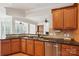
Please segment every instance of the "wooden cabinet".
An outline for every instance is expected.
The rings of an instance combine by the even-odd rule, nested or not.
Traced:
[[[60,30],[58,29],[62,30],[61,29],[63,30],[67,30],[76,29],[77,27],[77,7],[75,6],[70,6],[72,7],[61,8],[53,10],[52,9],[53,13],[52,12],[53,17],[52,15],[53,19],[52,21],[53,23],[53,28],[56,29]]]
[[[64,56],[70,56],[70,46],[66,45],[62,45],[62,50],[61,55]]]
[[[34,55],[34,40],[32,39],[27,39],[27,44],[26,42],[27,46],[27,54],[32,55]]]
[[[76,56],[77,54],[77,50],[76,46],[68,45],[63,45],[62,43],[62,47],[61,51],[62,49],[61,55],[64,56]]]
[[[2,40],[1,43],[1,54],[2,56],[11,54],[11,45],[10,47],[11,43],[10,45],[10,40]]]
[[[77,12],[77,8],[75,7],[67,7],[69,8],[65,8],[64,11],[64,29],[76,29],[77,24],[76,26],[77,15],[76,12]]]
[[[26,39],[21,39],[21,42],[20,39],[8,39],[4,40],[0,40],[0,55],[4,56],[9,55],[14,53],[18,53],[21,52],[31,55],[35,56],[33,55],[38,56],[79,56],[79,46],[69,45],[63,44],[59,44],[47,42],[39,41],[40,40]]]
[[[1,39],[0,41],[0,57],[1,55]]]
[[[27,47],[26,42],[27,44],[27,39],[21,39],[21,52],[26,53],[27,53]]]
[[[52,21],[53,25],[53,28],[56,29],[63,29],[63,10],[61,9],[56,9],[58,10],[54,10],[52,16],[53,14],[52,18],[53,17]]]
[[[76,56],[79,56],[79,46],[76,46]]]
[[[35,41],[35,56],[44,56],[45,54],[45,49],[44,42],[40,41]]]
[[[20,39],[11,39],[11,51],[12,53],[16,53],[21,51],[21,47],[20,43],[21,45]]]

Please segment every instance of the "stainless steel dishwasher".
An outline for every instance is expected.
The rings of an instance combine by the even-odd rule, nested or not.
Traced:
[[[61,49],[61,45],[56,43],[46,42],[45,43],[45,56],[60,56]]]

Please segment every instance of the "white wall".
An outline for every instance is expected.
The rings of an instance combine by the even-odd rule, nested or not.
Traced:
[[[15,16],[19,16],[24,17],[25,15],[25,10],[16,9],[12,8],[6,8],[6,14],[8,15]]]

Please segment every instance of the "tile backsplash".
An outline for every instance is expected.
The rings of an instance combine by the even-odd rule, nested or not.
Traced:
[[[63,37],[66,38],[64,37],[68,38],[66,37],[70,38],[74,38],[74,35],[72,31],[64,30],[66,31],[55,30],[51,30],[50,32],[49,30],[49,35],[55,37]]]

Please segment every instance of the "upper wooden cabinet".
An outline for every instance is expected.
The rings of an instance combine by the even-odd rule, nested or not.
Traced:
[[[64,24],[63,22],[64,26],[64,29],[76,29],[76,22],[77,16],[76,12],[77,8],[75,7],[67,7],[69,8],[65,8],[64,11]]]
[[[77,27],[77,7],[76,6],[72,6],[70,7],[69,7],[57,9],[52,10],[53,14],[52,12],[53,17],[52,15],[53,19],[52,22],[53,20],[53,28],[56,29],[62,30],[60,29],[64,30],[68,29],[66,30],[76,29]]]
[[[60,10],[59,8],[58,10],[54,10],[53,13],[53,28],[56,29],[63,29],[63,24],[62,26],[63,22],[63,10],[62,9]]]

